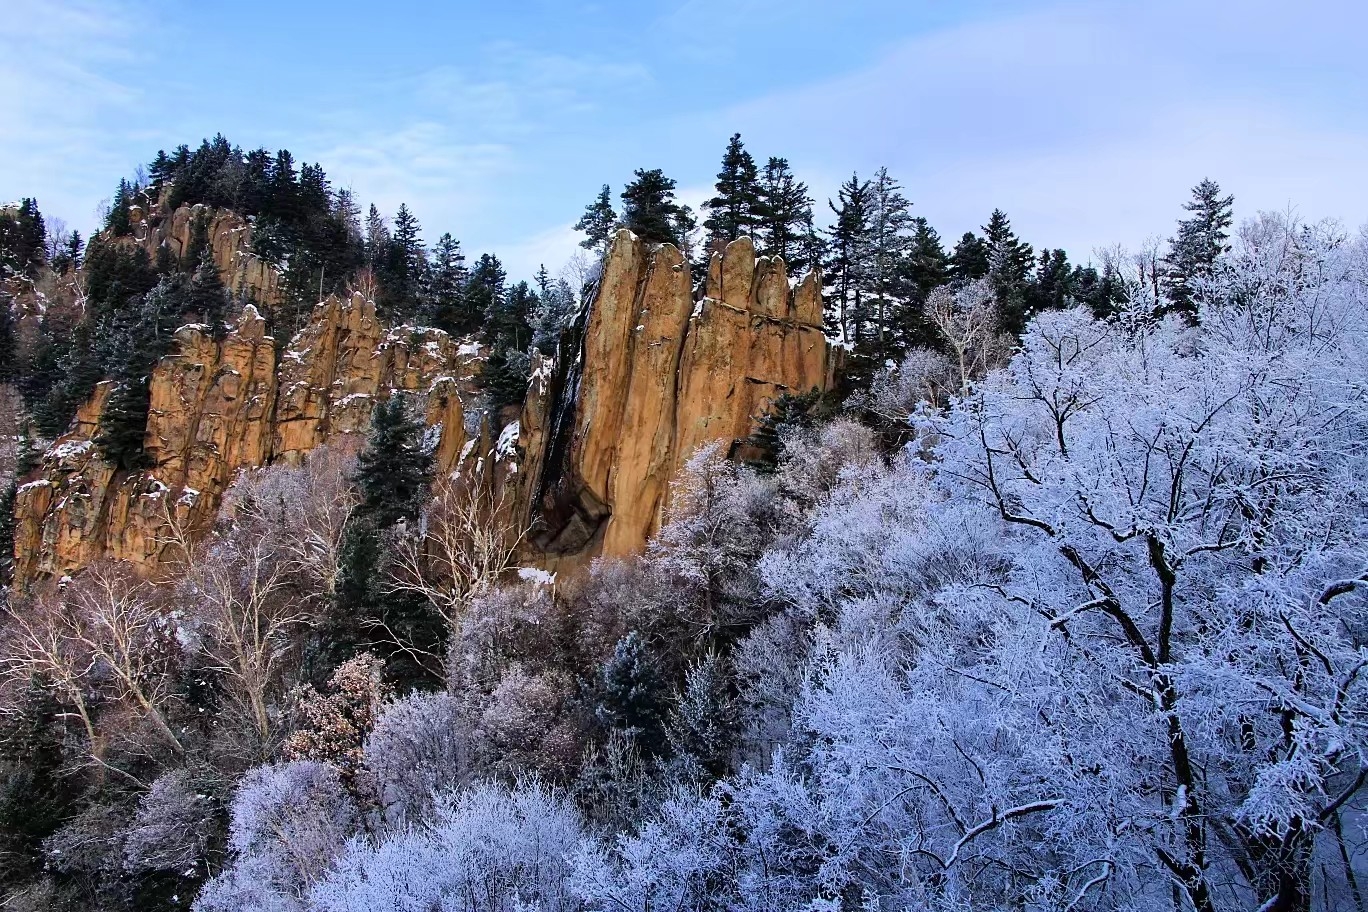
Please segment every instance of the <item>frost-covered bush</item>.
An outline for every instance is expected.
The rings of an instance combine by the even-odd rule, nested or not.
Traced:
[[[370,775],[384,821],[391,828],[422,821],[431,812],[436,794],[451,791],[464,783],[472,768],[470,732],[456,699],[449,693],[415,693],[387,705],[365,743],[363,761]]]
[[[585,837],[578,814],[562,797],[532,783],[510,792],[491,784],[439,800],[430,824],[401,832],[377,844],[360,837],[351,842],[334,871],[312,889],[309,908],[321,912],[497,912],[571,912],[582,907],[569,888],[570,858],[579,851]]]
[[[195,904],[196,912],[216,912],[302,909],[306,891],[329,870],[359,825],[358,811],[335,767],[312,761],[297,761],[278,765],[254,768],[244,777],[234,798],[229,834],[233,863],[205,885]]]
[[[213,806],[210,798],[193,779],[187,770],[177,770],[158,777],[140,800],[134,819],[125,836],[123,848],[125,869],[131,872],[166,871],[190,878],[196,875],[213,831]]]

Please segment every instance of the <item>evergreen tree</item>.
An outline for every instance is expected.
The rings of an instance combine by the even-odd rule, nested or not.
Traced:
[[[388,226],[375,204],[371,203],[365,225],[365,236],[364,251],[366,264],[378,274],[384,268],[384,259],[390,247],[390,234]]]
[[[1192,199],[1183,206],[1193,216],[1179,221],[1177,235],[1169,241],[1169,250],[1165,260],[1163,288],[1172,310],[1183,315],[1193,323],[1197,318],[1197,307],[1194,297],[1195,284],[1211,276],[1218,257],[1228,250],[1228,230],[1233,222],[1233,195],[1222,195],[1219,185],[1210,179],[1203,179],[1192,191]]]
[[[675,701],[669,716],[667,736],[674,755],[695,775],[703,774],[716,780],[727,773],[739,728],[739,712],[723,660],[714,652],[709,652],[688,669],[684,688]]]
[[[375,407],[368,444],[358,458],[356,481],[362,499],[358,512],[372,521],[377,528],[387,528],[403,520],[416,518],[427,494],[431,476],[432,458],[423,441],[424,428],[422,423],[409,409],[402,395],[397,393]]]
[[[604,184],[595,200],[587,206],[584,213],[574,228],[587,236],[579,243],[582,247],[602,253],[605,252],[619,220],[611,202],[611,190],[609,185]]]
[[[196,315],[201,323],[208,324],[215,339],[222,339],[224,332],[224,320],[228,306],[228,292],[208,251],[204,252],[194,274],[189,287],[186,303],[186,310]]]
[[[989,269],[989,260],[988,249],[984,241],[972,232],[967,232],[962,235],[949,259],[949,274],[952,281],[959,285],[967,285],[987,276]]]
[[[705,250],[711,253],[722,249],[731,241],[744,234],[751,234],[759,220],[757,216],[761,198],[761,192],[756,164],[737,133],[730,138],[715,185],[716,195],[704,204],[709,214],[703,223],[706,233]]]
[[[936,347],[941,344],[941,336],[931,325],[925,313],[925,305],[931,292],[950,281],[950,264],[938,234],[924,217],[912,218],[912,229],[902,267],[903,271],[901,284],[907,299],[899,319],[899,337],[903,349],[918,347]]]
[[[12,300],[6,295],[0,292],[0,383],[9,383],[18,379],[20,368],[18,363],[14,320],[12,310]]]
[[[561,338],[575,316],[576,308],[575,292],[568,282],[563,279],[554,282],[547,281],[543,292],[539,294],[539,305],[532,320],[532,336],[533,346],[544,355],[551,356],[555,354]]]
[[[1016,337],[1024,330],[1028,315],[1026,292],[1027,279],[1034,261],[1034,254],[1030,245],[1022,242],[1017,238],[1005,213],[996,208],[991,215],[988,224],[982,227],[988,262],[987,277],[993,288],[998,310],[1000,331]]]
[[[855,174],[838,189],[837,201],[827,201],[836,218],[829,234],[828,259],[825,265],[824,279],[829,289],[828,327],[841,341],[859,344],[862,340],[859,318],[863,311],[864,291],[867,284],[868,251],[870,240],[870,185]]]
[[[144,444],[150,401],[150,388],[147,375],[137,373],[137,366],[130,362],[115,378],[115,383],[100,414],[99,427],[95,440],[105,459],[120,469],[134,471],[146,466]]]
[[[35,278],[46,261],[46,230],[43,218],[35,200],[31,198],[24,198],[17,207],[0,211],[0,278],[6,271]]]
[[[131,234],[132,229],[129,212],[131,189],[129,183],[126,179],[120,179],[118,187],[111,201],[105,226],[112,236],[117,237]]]
[[[181,259],[180,268],[185,271],[190,271],[198,268],[205,256],[211,253],[212,248],[209,233],[211,220],[207,209],[195,215],[191,222],[189,240]]]
[[[637,169],[634,173],[635,180],[628,184],[621,195],[624,205],[623,224],[647,243],[671,243],[682,246],[686,241],[687,230],[692,224],[692,216],[687,207],[676,202],[674,192],[677,182],[665,176],[660,169]]]
[[[462,332],[479,331],[487,343],[498,334],[483,324],[490,314],[501,311],[505,289],[506,274],[498,258],[491,254],[482,254],[471,270],[465,286],[463,307],[465,316],[472,322],[469,328],[463,328]]]
[[[664,723],[665,711],[665,691],[656,668],[656,661],[647,648],[644,640],[638,632],[632,631],[615,644],[613,654],[603,666],[601,690],[595,713],[600,725],[623,732],[646,756],[661,756],[667,745]]]
[[[762,252],[767,255],[783,257],[790,275],[798,276],[821,260],[810,257],[803,243],[805,233],[811,225],[813,216],[813,202],[809,195],[807,186],[796,179],[785,158],[770,157],[759,180],[756,210],[757,229]]]
[[[484,381],[493,410],[521,402],[525,397],[530,369],[530,358],[527,349],[532,337],[531,319],[541,304],[526,282],[520,282],[504,293],[492,294],[485,314],[484,335],[491,352],[485,366]],[[502,284],[502,270],[496,258],[490,257],[493,269],[497,270]]]
[[[880,168],[869,183],[867,268],[862,271],[867,284],[866,304],[859,319],[869,326],[862,334],[865,338],[865,346],[860,353],[876,364],[894,355],[898,336],[896,324],[904,302],[902,283],[906,269],[904,260],[910,241],[911,216],[909,203],[885,168]]]
[[[448,233],[443,233],[432,252],[426,306],[426,319],[434,326],[455,335],[467,335],[479,326],[479,314],[469,312],[465,306],[465,293],[469,275],[460,243]]]
[[[1037,260],[1035,271],[1025,290],[1028,317],[1045,310],[1058,310],[1070,306],[1073,300],[1075,271],[1069,262],[1065,251],[1061,249],[1044,249]]]
[[[402,204],[395,216],[393,230],[383,257],[379,276],[381,291],[379,303],[382,314],[394,322],[402,322],[411,318],[417,311],[419,293],[427,265],[425,251],[421,241],[418,220],[406,206]]]

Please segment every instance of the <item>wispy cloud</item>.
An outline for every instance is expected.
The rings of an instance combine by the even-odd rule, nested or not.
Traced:
[[[110,125],[135,122],[143,94],[135,83],[122,75],[141,62],[139,41],[156,41],[152,33],[135,34],[136,11],[126,3],[76,0],[10,0],[0,21],[0,42],[6,50],[0,57],[0,126],[0,193],[20,196],[35,182],[48,189],[43,208],[67,212],[84,223],[92,206],[90,182],[94,173],[106,179],[125,170],[123,155],[108,153]]]

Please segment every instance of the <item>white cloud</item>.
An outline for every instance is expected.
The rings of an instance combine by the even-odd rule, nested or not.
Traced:
[[[1361,45],[1366,14],[1348,3],[1331,12],[1305,5],[1155,2],[1070,4],[948,28],[912,39],[854,73],[740,103],[708,120],[742,131],[752,151],[786,154],[823,200],[855,167],[864,175],[885,164],[906,188],[918,211],[950,238],[983,223],[994,206],[1005,209],[1024,238],[1086,256],[1093,246],[1170,232],[1189,187],[1208,175],[1236,193],[1240,213],[1295,204],[1308,216],[1330,215],[1355,223],[1368,219],[1368,187],[1360,177],[1368,141],[1368,122],[1360,109],[1331,101],[1350,97],[1368,75],[1362,53],[1354,57],[1343,34],[1356,29]],[[1297,72],[1318,86],[1311,97],[1284,72]]]

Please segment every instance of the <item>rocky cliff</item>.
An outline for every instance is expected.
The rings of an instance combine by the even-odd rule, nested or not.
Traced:
[[[548,367],[540,364],[525,406],[521,441],[530,539],[552,564],[599,554],[615,556],[637,551],[659,526],[668,502],[669,484],[681,465],[702,445],[719,441],[729,453],[751,433],[758,419],[778,395],[827,388],[831,382],[829,349],[821,328],[820,281],[811,273],[791,288],[782,258],[756,257],[751,239],[743,237],[712,257],[703,300],[694,302],[687,264],[675,246],[647,246],[628,231],[619,231],[605,261],[595,302],[589,313],[578,362],[563,372],[559,385],[547,381]]]
[[[261,314],[250,306],[220,342],[200,325],[178,329],[174,351],[158,364],[152,376],[150,409],[144,444],[151,468],[135,473],[118,472],[102,458],[93,443],[108,385],[104,383],[81,409],[70,430],[46,453],[39,477],[19,487],[16,505],[16,577],[23,580],[69,573],[101,558],[124,559],[145,570],[153,570],[171,546],[171,529],[204,530],[238,469],[296,460],[318,445],[356,437],[367,428],[374,403],[401,389],[424,398],[428,423],[437,429],[436,453],[440,469],[452,470],[467,438],[463,396],[471,397],[480,365],[478,346],[460,343],[437,329],[382,328],[372,303],[355,294],[349,299],[330,298],[316,306],[308,324],[278,359]]]
[[[480,348],[434,329],[382,327],[371,303],[358,295],[320,302],[303,331],[278,355],[261,315],[250,305],[220,341],[203,326],[185,326],[151,378],[151,408],[144,443],[151,467],[136,473],[117,472],[92,443],[108,388],[104,383],[49,452],[38,475],[20,488],[16,508],[16,575],[21,581],[58,576],[107,556],[152,571],[169,551],[172,529],[205,530],[234,474],[241,468],[300,459],[316,446],[363,436],[375,404],[400,389],[424,398],[440,471],[450,472],[490,457],[509,464],[484,476],[506,486],[514,515],[529,528],[527,560],[554,566],[575,566],[597,555],[619,556],[640,549],[662,520],[673,475],[699,446],[718,440],[730,450],[747,437],[770,402],[784,391],[803,392],[829,384],[829,352],[821,329],[820,282],[811,274],[791,288],[782,260],[756,256],[749,238],[739,239],[713,258],[703,299],[695,302],[687,265],[675,246],[650,246],[622,230],[603,263],[599,289],[577,336],[579,344],[556,361],[538,358],[520,420],[492,442],[489,417],[479,409]],[[222,270],[241,266],[231,228],[224,231]]]

